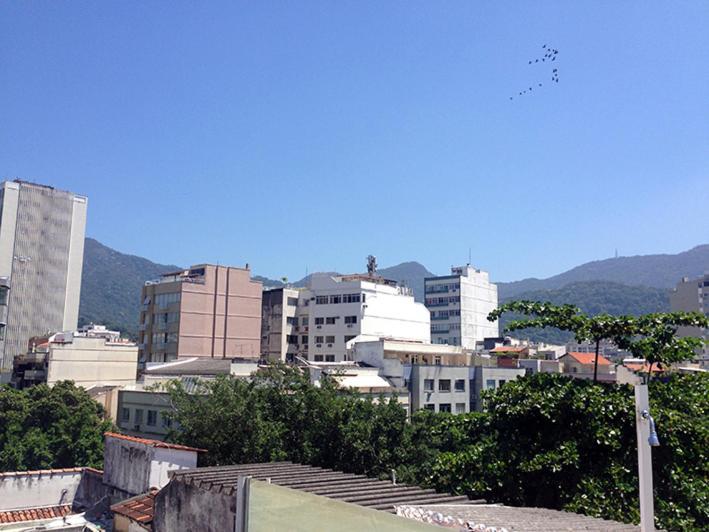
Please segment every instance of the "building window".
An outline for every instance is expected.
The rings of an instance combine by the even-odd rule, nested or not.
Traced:
[[[297,345],[298,343],[298,335],[287,335],[287,343],[291,345]]]
[[[301,318],[301,325],[306,326],[308,325],[309,317],[307,316]]]
[[[327,304],[329,301],[329,297],[327,296],[316,296],[316,304]]]
[[[298,302],[298,298],[292,297],[288,297],[287,300],[287,305],[290,306],[297,306]]]
[[[166,428],[170,428],[172,424],[172,420],[169,417],[165,412],[161,412],[161,419],[162,427]]]
[[[359,303],[360,301],[360,294],[346,294],[342,296],[342,302],[345,303]]]
[[[345,324],[356,324],[357,322],[357,316],[345,316]]]
[[[157,411],[153,410],[148,410],[147,415],[147,425],[150,426],[155,426],[157,423]]]
[[[308,336],[306,335],[302,335],[301,338],[301,344],[304,345],[308,345]]]
[[[334,325],[339,318],[339,316],[336,316],[332,317],[327,317],[326,320],[326,324],[330,325]]]
[[[496,385],[495,384],[495,380],[493,379],[487,379],[486,382],[486,389],[495,389]]]
[[[465,413],[466,409],[466,407],[465,403],[456,403],[455,412],[456,414]]]
[[[335,362],[335,355],[331,354],[327,355],[325,355],[325,361],[328,362]]]
[[[441,392],[450,392],[451,390],[451,383],[450,379],[440,379],[438,382],[438,391]]]
[[[345,335],[344,338],[344,342],[345,344],[350,341],[356,337],[355,335]]]
[[[318,344],[322,344],[324,340],[324,337],[322,336],[315,336],[315,343]]]
[[[331,344],[335,343],[335,337],[334,335],[332,336],[326,336],[326,341],[325,343]]]
[[[464,392],[465,390],[465,380],[463,379],[456,379],[454,384],[456,393],[457,392]]]
[[[424,409],[431,411],[435,411],[435,405],[433,404],[425,404],[424,407]]]
[[[432,379],[425,379],[424,382],[424,391],[431,391],[431,393],[434,389],[434,380]]]
[[[135,425],[139,425],[143,423],[143,410],[141,409],[136,409],[135,414]]]
[[[159,307],[163,308],[171,304],[179,302],[181,298],[180,292],[175,292],[171,293],[157,294],[155,297],[155,304]]]
[[[451,411],[451,404],[449,403],[443,403],[439,404],[439,412],[443,412],[450,413]]]
[[[294,326],[298,324],[298,321],[296,317],[288,317],[287,316],[286,321],[288,325],[292,325]]]
[[[342,296],[340,295],[334,295],[330,296],[330,303],[333,304],[338,304],[342,302]]]
[[[500,379],[498,382],[498,386],[503,386],[506,382],[506,380]]]
[[[434,357],[434,365],[441,365],[441,356],[437,356],[439,355],[435,356]]]
[[[323,325],[324,323],[324,318],[322,317],[316,317],[314,320],[315,325]]]
[[[123,407],[121,410],[121,421],[126,422],[130,421],[130,409],[128,408]]]
[[[322,362],[323,360],[323,355],[314,355],[314,361],[318,362]]]

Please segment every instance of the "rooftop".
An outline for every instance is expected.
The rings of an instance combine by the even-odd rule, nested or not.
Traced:
[[[247,476],[264,481],[268,480],[272,483],[284,487],[300,490],[329,498],[378,510],[385,510],[393,513],[395,506],[406,504],[434,504],[471,503],[468,497],[436,492],[430,489],[378,480],[361,475],[346,473],[323,468],[286,462],[265,463],[210,467],[176,471],[172,473],[172,481],[188,483],[205,490],[234,494],[238,477]]]
[[[594,364],[595,353],[576,352],[569,352],[562,356],[568,356],[570,357],[579,363],[584,364]],[[598,362],[598,366],[605,365],[609,365],[612,363],[610,361],[600,354],[599,353]]]
[[[148,525],[152,523],[154,512],[154,501],[155,495],[159,490],[153,489],[148,492],[125,500],[110,507],[112,512],[125,516],[143,525]]]
[[[179,359],[175,361],[149,366],[145,371],[145,375],[168,375],[172,376],[197,375],[212,376],[222,374],[229,375],[231,368],[231,360],[219,358],[193,357],[191,358]]]
[[[6,511],[0,512],[0,524],[22,522],[49,519],[66,517],[72,513],[72,504],[61,505],[45,507]]]
[[[164,442],[163,441],[136,437],[110,432],[105,432],[104,436],[146,445],[156,448],[163,448],[182,451],[203,452],[207,451],[204,449],[196,448],[183,445]]]
[[[540,508],[514,507],[499,505],[477,504],[475,505],[426,505],[405,506],[397,508],[397,514],[420,521],[444,525],[446,516],[456,520],[460,519],[467,523],[469,529],[489,529],[531,532],[563,532],[574,531],[597,532],[614,532],[639,531],[639,526],[606,520],[568,512]]]

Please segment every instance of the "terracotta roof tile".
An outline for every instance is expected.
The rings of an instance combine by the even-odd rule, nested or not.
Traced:
[[[154,499],[155,495],[158,491],[157,489],[152,489],[148,492],[131,498],[111,506],[111,511],[129,518],[142,524],[151,524],[153,519]]]
[[[648,373],[650,369],[650,365],[646,362],[624,362],[623,365],[627,368],[633,371],[637,372],[641,372]],[[664,370],[654,363],[653,367],[652,372],[655,373],[663,372]]]
[[[196,448],[177,444],[169,443],[157,440],[135,437],[117,433],[109,432],[105,432],[104,436],[110,437],[147,445],[158,448],[163,448],[177,450],[200,452],[207,452],[206,449]]]
[[[524,351],[529,348],[523,346],[497,346],[491,350],[491,352],[500,353],[519,353]]]
[[[594,364],[595,353],[569,352],[565,354],[572,358],[579,363],[584,364]],[[609,365],[612,363],[602,355],[599,354],[598,363],[599,366],[604,365]]]
[[[40,508],[32,508],[20,510],[15,510],[0,512],[0,523],[9,523],[31,521],[45,519],[60,518],[71,514],[72,510],[72,505],[62,505]]]

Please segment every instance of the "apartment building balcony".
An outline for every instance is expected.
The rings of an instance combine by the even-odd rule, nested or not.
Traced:
[[[431,334],[448,334],[450,331],[450,329],[443,329],[439,330],[431,330]]]
[[[434,321],[447,320],[451,318],[448,316],[431,316],[430,320]]]

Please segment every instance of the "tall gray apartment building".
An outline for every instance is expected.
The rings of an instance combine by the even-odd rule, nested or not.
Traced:
[[[77,329],[87,206],[87,198],[51,187],[16,180],[0,183],[0,382],[8,382],[11,375],[14,357],[25,352],[30,337],[50,332]]]

